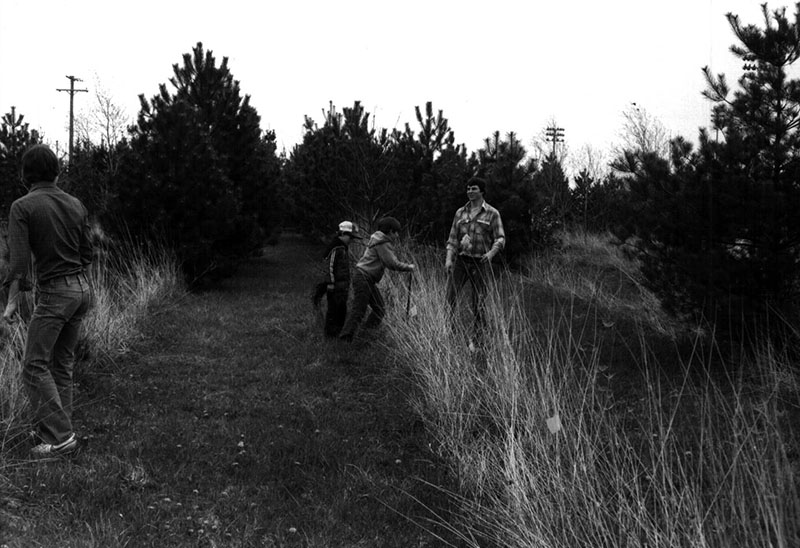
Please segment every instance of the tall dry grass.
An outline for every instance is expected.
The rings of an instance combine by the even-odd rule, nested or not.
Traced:
[[[583,231],[563,231],[557,237],[559,249],[528,258],[523,275],[527,282],[550,288],[555,292],[590,302],[604,310],[625,315],[648,326],[663,335],[674,337],[685,327],[681,322],[669,316],[662,311],[657,297],[645,287],[639,263],[631,254],[632,248],[629,243],[619,241],[610,233],[590,233]]]
[[[697,354],[679,357],[683,373],[665,386],[657,363],[666,356],[655,356],[648,344],[650,329],[637,330],[632,346],[638,349],[634,374],[643,379],[636,401],[616,400],[608,389],[608,364],[576,334],[569,310],[554,311],[548,324],[534,329],[522,305],[524,292],[536,285],[569,292],[596,307],[618,305],[621,297],[591,283],[598,270],[577,264],[599,256],[596,250],[582,254],[575,248],[555,267],[540,266],[522,275],[503,272],[489,299],[487,332],[482,349],[471,353],[465,323],[448,319],[440,254],[415,253],[422,270],[413,282],[413,316],[402,306],[395,306],[389,321],[393,344],[409,364],[421,387],[416,405],[438,439],[439,451],[448,459],[459,481],[463,515],[461,529],[464,539],[477,547],[486,536],[502,546],[580,547],[766,546],[787,548],[800,545],[800,506],[796,431],[786,417],[787,409],[800,403],[797,374],[786,356],[776,354],[767,344],[740,364],[737,375],[717,375],[704,370]],[[624,271],[617,275],[636,278],[635,264],[622,262],[611,249],[603,251],[614,260],[593,266]],[[637,305],[628,292],[623,309],[637,319],[654,317],[646,297]],[[393,277],[387,287],[391,300],[405,304],[406,278]],[[571,273],[568,282],[557,278],[563,272]],[[593,287],[590,295],[580,292]]]
[[[83,323],[81,339],[79,343],[79,367],[86,369],[113,364],[114,359],[127,352],[144,318],[155,309],[154,305],[174,302],[185,290],[179,267],[173,255],[163,247],[128,244],[119,245],[108,251],[100,249],[91,268],[92,306]],[[26,323],[24,319],[6,328],[0,340],[0,424],[5,432],[23,423],[27,404],[21,380],[22,358],[26,336]],[[33,300],[28,294],[25,299]]]
[[[185,293],[186,289],[176,257],[168,249],[156,244],[127,244],[111,253],[103,254],[92,266],[93,303],[91,311],[84,322],[84,349],[92,358],[91,363],[106,361],[127,352],[143,320],[161,306],[169,305]]]

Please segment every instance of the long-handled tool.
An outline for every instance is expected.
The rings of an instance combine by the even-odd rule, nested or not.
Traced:
[[[412,280],[413,282],[413,272],[410,272],[408,278],[407,296],[406,315],[406,321],[408,320],[410,312],[411,306]]]

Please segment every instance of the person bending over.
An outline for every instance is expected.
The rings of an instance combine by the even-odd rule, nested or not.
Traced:
[[[369,306],[371,312],[364,325],[365,328],[373,328],[378,326],[385,315],[385,303],[377,286],[381,280],[386,269],[410,272],[415,271],[415,265],[398,261],[393,248],[393,243],[399,236],[401,226],[398,220],[392,217],[384,217],[377,222],[377,230],[371,235],[365,251],[356,266],[353,278],[353,287],[354,295],[351,313],[348,317],[340,335],[341,340],[351,341]]]

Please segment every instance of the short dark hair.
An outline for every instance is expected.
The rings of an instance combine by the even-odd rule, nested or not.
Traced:
[[[479,186],[481,193],[485,194],[486,184],[486,180],[480,177],[473,177],[467,181],[467,186]]]
[[[23,182],[29,185],[39,182],[51,182],[55,180],[59,173],[59,165],[58,160],[55,154],[47,145],[38,144],[30,147],[23,153],[21,172]]]
[[[401,228],[401,225],[399,221],[393,217],[383,217],[377,221],[377,230],[386,233],[395,232],[399,232]]]

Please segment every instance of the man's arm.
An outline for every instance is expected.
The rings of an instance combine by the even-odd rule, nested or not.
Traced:
[[[29,274],[31,254],[27,216],[23,213],[22,208],[18,203],[13,203],[9,212],[8,233],[9,267],[4,284],[9,285],[14,281],[18,281],[17,290],[30,290]]]
[[[8,323],[12,323],[17,320],[15,318],[18,306],[19,290],[19,280],[15,279],[9,284],[8,299],[3,315],[3,319]]]
[[[505,235],[501,217],[498,210],[496,211],[492,218],[491,224],[492,232],[494,238],[492,246],[488,252],[482,256],[482,262],[489,262],[505,247]]]
[[[386,268],[398,271],[412,271],[416,268],[413,264],[401,262],[397,258],[394,252],[391,244],[387,242],[388,243],[381,244],[376,247],[377,252],[380,259]]]
[[[454,216],[447,242],[446,249],[446,255],[445,268],[448,272],[452,271],[457,251],[458,241],[458,222],[460,218],[460,208]]]

